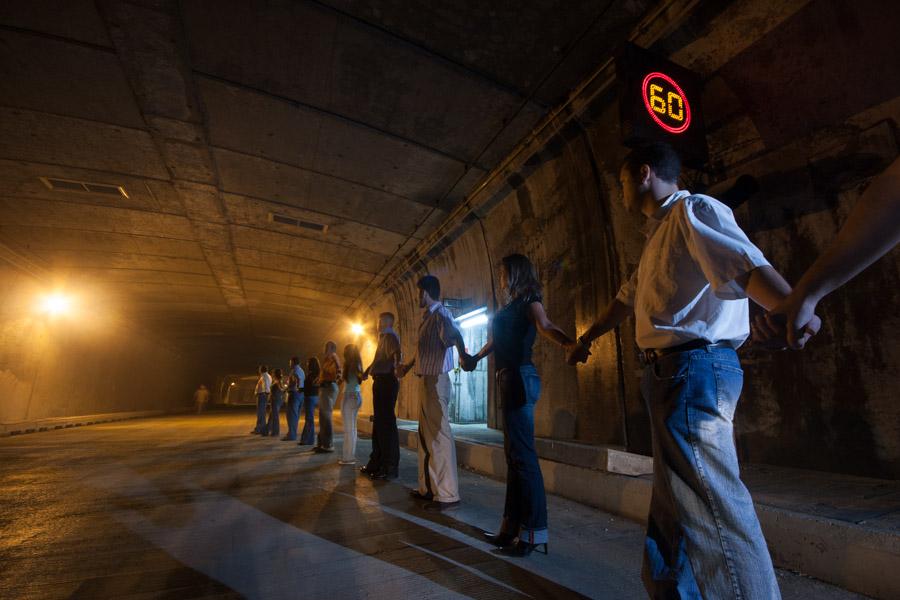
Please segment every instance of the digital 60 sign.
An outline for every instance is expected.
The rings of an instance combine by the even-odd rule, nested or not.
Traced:
[[[627,44],[616,60],[617,76],[620,83],[620,107],[623,142],[630,146],[649,141],[667,141],[677,149],[687,165],[701,167],[707,161],[707,147],[699,98],[700,92],[699,78],[692,72],[632,44]]]

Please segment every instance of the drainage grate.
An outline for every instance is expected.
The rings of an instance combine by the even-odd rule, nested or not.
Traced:
[[[43,177],[38,177],[48,189],[55,191],[88,193],[129,198],[128,194],[123,186],[63,179]]]

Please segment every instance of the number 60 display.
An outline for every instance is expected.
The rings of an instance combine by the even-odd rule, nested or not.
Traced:
[[[649,114],[658,125],[670,133],[677,134],[684,132],[689,127],[691,120],[691,111],[689,102],[684,92],[674,79],[661,72],[652,72],[645,77],[642,84],[642,94],[645,106]]]

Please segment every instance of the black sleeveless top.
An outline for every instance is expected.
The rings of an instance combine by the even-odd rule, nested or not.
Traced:
[[[528,315],[528,306],[534,302],[542,302],[541,295],[530,295],[516,298],[497,313],[492,320],[492,335],[496,369],[511,368],[532,364],[532,348],[536,334],[536,329]]]
[[[283,391],[280,380],[278,383],[274,382],[270,390],[272,400],[280,402],[283,400]]]

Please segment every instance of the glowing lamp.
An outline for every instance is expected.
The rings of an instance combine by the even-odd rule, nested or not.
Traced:
[[[351,331],[355,336],[359,336],[363,334],[364,332],[364,328],[361,324],[357,323],[353,323],[351,326]]]
[[[42,312],[52,315],[59,315],[68,312],[71,307],[71,299],[64,295],[59,293],[55,293],[45,296],[40,303],[40,308]]]

